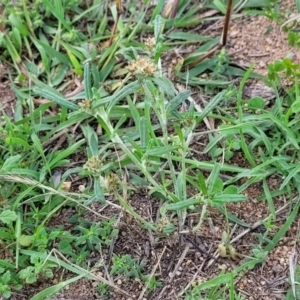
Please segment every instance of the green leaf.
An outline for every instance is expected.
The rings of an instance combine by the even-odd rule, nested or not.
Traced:
[[[161,32],[162,34],[164,23],[163,18],[159,15],[157,15],[154,20],[154,34],[156,42],[156,44],[159,40]]]
[[[98,106],[103,106],[104,104],[109,103],[108,107],[107,108],[107,113],[111,112],[110,111],[120,100],[125,98],[136,91],[141,86],[139,81],[134,81],[121,88],[121,89],[116,91],[112,96],[109,96],[97,101],[93,107],[96,108],[100,107]]]
[[[238,194],[239,192],[237,187],[232,185],[227,187],[226,187],[223,192],[225,194]]]
[[[208,185],[207,183],[208,188],[208,192],[209,194],[213,192],[217,186],[217,180],[219,183],[220,177],[219,179],[219,174],[221,169],[221,165],[218,163],[216,163],[213,168],[208,180]]]
[[[147,151],[146,154],[150,156],[156,156],[161,157],[163,155],[171,152],[178,149],[178,146],[167,146],[163,147],[155,147],[152,149]]]
[[[60,62],[68,66],[69,66],[70,62],[70,61],[67,55],[61,53],[50,46],[46,43],[32,37],[31,39],[33,40],[35,44],[39,45],[42,49],[43,48],[46,53],[49,57],[49,59],[55,60]],[[38,46],[37,48],[39,49]]]
[[[214,195],[212,199],[213,202],[226,203],[236,202],[245,201],[247,200],[247,197],[243,195],[235,194],[216,194],[218,195]]]
[[[278,243],[282,237],[283,237],[290,227],[290,226],[294,221],[296,217],[298,214],[300,205],[300,201],[298,200],[292,211],[287,218],[286,222],[280,227],[280,229],[273,238],[271,242],[266,246],[264,250],[267,251],[271,251]]]
[[[16,27],[20,32],[23,36],[29,36],[29,31],[28,29],[17,16],[13,13],[12,12],[9,16],[9,20],[12,26],[12,27]]]
[[[216,8],[224,14],[226,13],[226,8],[223,3],[219,0],[214,0],[213,2]]]
[[[163,9],[163,8],[165,4],[165,0],[158,0],[153,10],[152,14],[151,21],[155,18],[154,17],[156,18],[158,14],[160,14]]]
[[[191,95],[191,92],[189,91],[185,91],[180,93],[168,103],[167,108],[167,112],[169,112],[169,113],[176,109],[177,107]]]
[[[24,234],[20,236],[19,240],[19,244],[24,247],[28,247],[32,244],[33,238],[33,236],[25,235]]]
[[[176,31],[178,32],[171,32],[171,33],[167,35],[167,38],[174,40],[182,40],[191,42],[195,42],[211,40],[212,38],[208,36],[205,36],[197,34],[186,32],[182,32]]]
[[[9,224],[14,221],[16,221],[17,217],[17,215],[14,211],[8,210],[4,210],[6,211],[1,212],[0,216],[0,220],[2,223]]]
[[[254,97],[249,100],[249,108],[255,110],[259,109],[263,109],[265,107],[266,103],[261,97]]]
[[[50,90],[50,86],[48,90],[47,90],[36,87],[36,88],[33,89],[34,92],[39,95],[56,103],[64,107],[68,108],[72,110],[79,110],[79,106],[76,104],[72,102],[67,100],[62,96],[58,95],[59,94],[54,92]]]
[[[73,53],[68,47],[66,47],[67,53],[72,64],[75,70],[75,73],[80,76],[84,73],[83,72],[81,65],[74,54]]]
[[[199,204],[201,203],[201,199],[192,199],[188,200],[182,201],[176,203],[166,204],[166,206],[165,206],[167,210],[179,210],[184,209],[190,206],[194,205]]]
[[[16,156],[11,156],[6,159],[3,164],[0,170],[1,171],[9,171],[13,168],[15,168],[20,165],[19,164],[21,160],[22,156],[20,155],[14,155]]]
[[[95,177],[94,184],[94,188],[96,200],[100,202],[104,202],[105,200],[102,189],[100,183],[100,181],[96,178]]]
[[[30,300],[43,300],[57,293],[65,287],[78,280],[85,276],[84,272],[83,274],[77,276],[49,287],[43,290],[32,297],[31,296]]]
[[[276,211],[272,197],[270,191],[266,178],[264,178],[263,181],[263,185],[264,193],[266,197],[269,209],[274,220],[276,219]],[[282,188],[279,189],[282,190]]]
[[[67,20],[64,16],[61,11],[60,11],[48,0],[43,0],[43,3],[48,10],[48,11],[52,13],[65,28],[69,31],[73,30],[72,29],[70,25],[66,20]],[[61,3],[61,2],[62,1],[58,2]]]
[[[84,66],[84,86],[85,90],[86,98],[90,100],[93,98],[92,93],[91,77],[90,70],[90,65],[88,61]]]
[[[198,176],[198,180],[200,189],[202,192],[205,197],[207,194],[207,189],[206,182],[204,176],[202,172],[199,172]]]
[[[227,273],[229,274],[222,274],[217,276],[212,279],[205,282],[195,287],[196,290],[199,291],[207,289],[210,289],[216,286],[219,286],[226,283],[230,282],[231,277],[231,273]],[[237,275],[234,271],[234,276],[236,276]]]
[[[147,124],[146,119],[145,117],[141,117],[139,121],[139,129],[141,144],[141,149],[144,150],[145,150],[148,144],[149,138],[149,134],[147,130]]]

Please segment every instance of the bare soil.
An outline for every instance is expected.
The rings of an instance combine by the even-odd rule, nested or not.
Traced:
[[[2,110],[3,109],[7,116],[11,118],[14,116],[15,105],[16,103],[16,98],[14,93],[11,88],[11,83],[9,77],[9,70],[8,66],[5,65],[0,62],[0,118],[2,114],[1,112]]]
[[[285,58],[293,58],[296,63],[299,59],[299,48],[288,46],[288,32],[284,31],[283,26],[280,26],[277,21],[272,21],[264,15],[257,15],[253,16],[244,16],[244,17],[232,20],[230,29],[228,50],[235,62],[241,66],[248,67],[254,62],[254,71],[263,75],[267,75],[267,65],[277,60]],[[296,15],[295,1],[291,0],[286,0],[281,2],[281,7],[280,11],[286,16],[287,21]]]

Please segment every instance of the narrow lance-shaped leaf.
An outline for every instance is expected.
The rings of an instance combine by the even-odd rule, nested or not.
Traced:
[[[129,95],[136,91],[140,86],[140,85],[139,81],[135,81],[131,83],[130,83],[124,87],[117,91],[111,96],[103,98],[95,103],[95,106],[93,107],[97,108],[107,103],[110,103],[107,109],[107,113],[109,113],[110,109],[111,109],[116,105],[118,101],[125,98]]]
[[[154,20],[154,33],[156,42],[158,42],[161,32],[162,34],[163,26],[163,20],[161,16],[159,15],[157,15]]]
[[[67,53],[73,66],[75,70],[75,73],[78,75],[82,75],[83,71],[82,70],[81,65],[74,54],[73,53],[73,52],[67,49]]]
[[[221,169],[221,165],[218,163],[216,164],[215,164],[209,177],[208,182],[208,193],[213,192],[217,179],[219,179],[219,174]]]
[[[101,202],[104,202],[105,200],[102,189],[101,187],[99,178],[95,177],[94,182],[94,188],[96,199],[97,200]]]
[[[91,82],[90,65],[88,61],[84,66],[84,85],[86,96],[87,99],[91,100],[92,98],[92,89]]]
[[[53,92],[49,90],[43,90],[39,88],[34,88],[33,91],[41,96],[54,102],[60,105],[68,108],[72,110],[78,110],[79,108],[79,106],[78,105],[67,100],[62,96],[60,96]]]
[[[199,199],[189,199],[191,200],[180,201],[176,203],[167,204],[166,206],[166,210],[177,210],[184,209],[188,207],[193,205],[200,204],[201,200]]]
[[[148,133],[146,123],[146,119],[145,117],[141,117],[139,123],[139,130],[141,143],[141,147],[144,151],[146,149],[148,142]]]
[[[207,188],[204,176],[202,172],[199,172],[198,177],[199,185],[200,189],[205,197],[207,194]]]
[[[299,198],[294,207],[293,210],[287,218],[286,222],[280,228],[280,229],[273,238],[271,242],[266,246],[264,250],[269,251],[271,251],[277,244],[280,240],[285,234],[288,230],[291,224],[292,224],[296,217],[299,212],[300,200],[299,202]]]
[[[191,92],[189,91],[185,91],[180,93],[175,97],[173,98],[167,106],[167,112],[169,112],[169,113],[176,109],[178,106],[179,105],[188,98],[191,94]]]
[[[54,59],[66,65],[69,65],[70,63],[70,61],[67,55],[61,53],[50,46],[47,43],[37,39],[34,39],[32,36],[31,39],[35,41],[35,43],[39,44],[45,51],[49,57],[49,58],[54,60]]]
[[[47,8],[59,21],[68,31],[71,31],[72,29],[70,25],[66,20],[64,17],[64,15],[61,15],[61,10],[57,10],[55,6],[48,0],[43,0],[43,3]]]
[[[23,36],[27,36],[29,35],[29,31],[27,27],[22,22],[14,13],[11,13],[9,16],[9,20],[12,26],[18,28],[18,29]]]

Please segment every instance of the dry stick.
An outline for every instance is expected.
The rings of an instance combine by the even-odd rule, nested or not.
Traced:
[[[107,47],[110,47],[114,38],[115,33],[117,28],[117,26],[119,19],[120,16],[118,12],[118,14],[116,20],[112,29],[111,35],[112,35],[110,39],[107,44]]]
[[[194,61],[190,64],[186,65],[189,66],[191,68],[195,66],[202,61],[207,58],[214,54],[217,50],[225,46],[226,45],[228,32],[230,20],[231,13],[232,7],[232,0],[229,0],[228,3],[225,17],[222,36],[220,43],[221,44],[216,45],[215,47],[199,58]]]
[[[185,287],[178,295],[177,293],[177,297],[181,297],[189,288],[195,281],[195,280],[201,271],[202,269],[202,267],[201,267],[199,268],[198,268],[196,273],[195,273],[193,277],[190,281]]]
[[[57,139],[61,137],[62,136],[66,136],[66,134],[69,130],[69,128],[66,128],[61,131],[55,134],[50,138],[44,142],[42,144],[43,147],[46,147],[52,143]]]
[[[179,1],[180,0],[168,0],[164,7],[162,16],[163,15],[165,17],[170,17],[171,19],[175,18],[177,12]]]
[[[151,273],[139,297],[138,300],[141,300],[143,297],[151,280],[151,279],[156,271],[156,269],[157,269],[159,265],[163,255],[166,249],[166,245],[163,249],[163,250],[161,254],[158,259],[158,260]]]
[[[167,286],[166,284],[160,292],[157,298],[154,298],[157,299],[161,299],[162,296],[165,292],[168,287],[168,284]],[[154,299],[153,297],[150,299]]]
[[[185,66],[190,66],[188,67],[192,68],[205,59],[211,56],[212,55],[218,50],[223,47],[221,44],[219,44],[217,45],[209,51],[202,56],[191,63]]]
[[[108,42],[107,47],[110,47],[113,41],[115,33],[116,33],[117,26],[119,21],[119,19],[122,13],[121,6],[121,0],[116,0],[117,16],[116,20],[113,26],[111,34],[112,34],[112,35],[109,41]]]
[[[222,38],[222,46],[225,46],[227,42],[227,38],[229,26],[231,13],[232,7],[232,0],[229,0],[227,6],[227,8],[224,23]]]
[[[189,243],[188,245],[187,243],[183,252],[174,269],[170,277],[169,282],[170,283],[172,282],[174,278],[179,267],[185,258],[188,251],[190,247]]]
[[[296,300],[296,289],[295,287],[297,283],[296,284],[295,277],[295,272],[297,264],[298,259],[298,255],[296,251],[297,240],[296,239],[294,246],[292,250],[292,252],[289,258],[289,263],[290,277],[292,289],[293,294]],[[299,222],[298,220],[298,225],[297,232],[299,232]]]

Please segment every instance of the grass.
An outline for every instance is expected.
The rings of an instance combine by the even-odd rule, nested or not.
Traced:
[[[156,243],[184,230],[191,213],[198,215],[198,222],[188,230],[195,233],[203,227],[210,209],[215,208],[223,214],[226,222],[218,249],[218,255],[234,258],[236,254],[234,242],[230,235],[231,224],[251,227],[227,208],[229,204],[248,200],[245,194],[248,187],[257,182],[262,183],[264,194],[259,200],[266,201],[269,213],[268,219],[260,221],[267,229],[246,259],[234,271],[224,271],[200,284],[187,284],[179,295],[188,299],[243,299],[235,287],[236,279],[249,270],[266,261],[268,254],[285,234],[297,216],[299,202],[293,200],[295,191],[299,193],[299,88],[298,83],[299,65],[285,59],[269,66],[269,77],[264,79],[278,91],[283,74],[296,81],[284,97],[277,92],[274,105],[269,109],[262,98],[257,97],[245,102],[241,94],[247,79],[261,77],[250,70],[244,72],[232,67],[224,49],[186,71],[185,66],[190,65],[217,45],[221,39],[186,31],[193,26],[218,20],[227,9],[222,1],[203,2],[204,7],[220,11],[212,17],[198,18],[201,6],[190,1],[180,1],[175,19],[162,18],[164,1],[160,1],[154,9],[146,1],[137,8],[135,3],[129,5],[121,16],[117,5],[109,5],[104,1],[74,1],[70,2],[41,0],[28,5],[25,1],[6,4],[1,20],[1,46],[4,50],[1,58],[12,67],[10,77],[17,100],[14,119],[10,119],[3,110],[0,126],[0,234],[3,253],[0,260],[0,294],[8,299],[33,283],[53,277],[58,267],[74,275],[35,293],[31,300],[44,299],[58,292],[66,286],[84,277],[99,282],[97,289],[101,297],[109,297],[112,290],[129,295],[111,280],[120,276],[138,279],[143,285],[142,294],[149,295],[162,286],[162,280],[156,273],[159,263],[150,271],[141,260],[126,253],[114,253],[114,245],[120,234],[119,222],[124,212],[134,219],[141,232],[150,232]],[[131,197],[145,188],[152,201],[160,200],[155,219],[144,214],[132,204]],[[284,194],[290,204],[288,217],[275,235],[270,235],[278,214],[275,198]],[[170,64],[170,55],[180,45],[196,45],[196,50],[184,58],[180,54],[172,69],[171,79],[165,74],[166,66]],[[208,139],[203,151],[211,160],[205,161],[196,159],[192,152],[192,144],[199,135]],[[181,89],[179,84],[184,84],[212,96],[208,104],[203,110],[195,101],[190,89]],[[62,215],[65,208],[72,208],[72,215],[67,221],[73,225],[71,229],[54,225],[56,219]],[[262,7],[268,8],[269,1],[248,1],[244,9],[250,13]],[[277,175],[282,181],[277,191],[271,191],[266,178]],[[237,152],[242,153],[248,168],[234,165],[231,160]],[[299,271],[297,267],[291,277],[291,288],[288,297],[295,293],[295,279]],[[228,78],[243,76],[238,88]],[[98,213],[94,208],[98,205],[108,209],[107,213]],[[90,263],[96,252],[101,258],[98,264]],[[291,32],[290,43],[297,43],[297,33]],[[218,126],[211,128],[208,118],[213,119]],[[235,5],[232,17],[243,7]],[[200,75],[205,73],[210,77],[204,81]],[[111,32],[114,23],[117,31]],[[95,217],[88,219],[87,212]],[[97,275],[99,270],[107,275]]]

